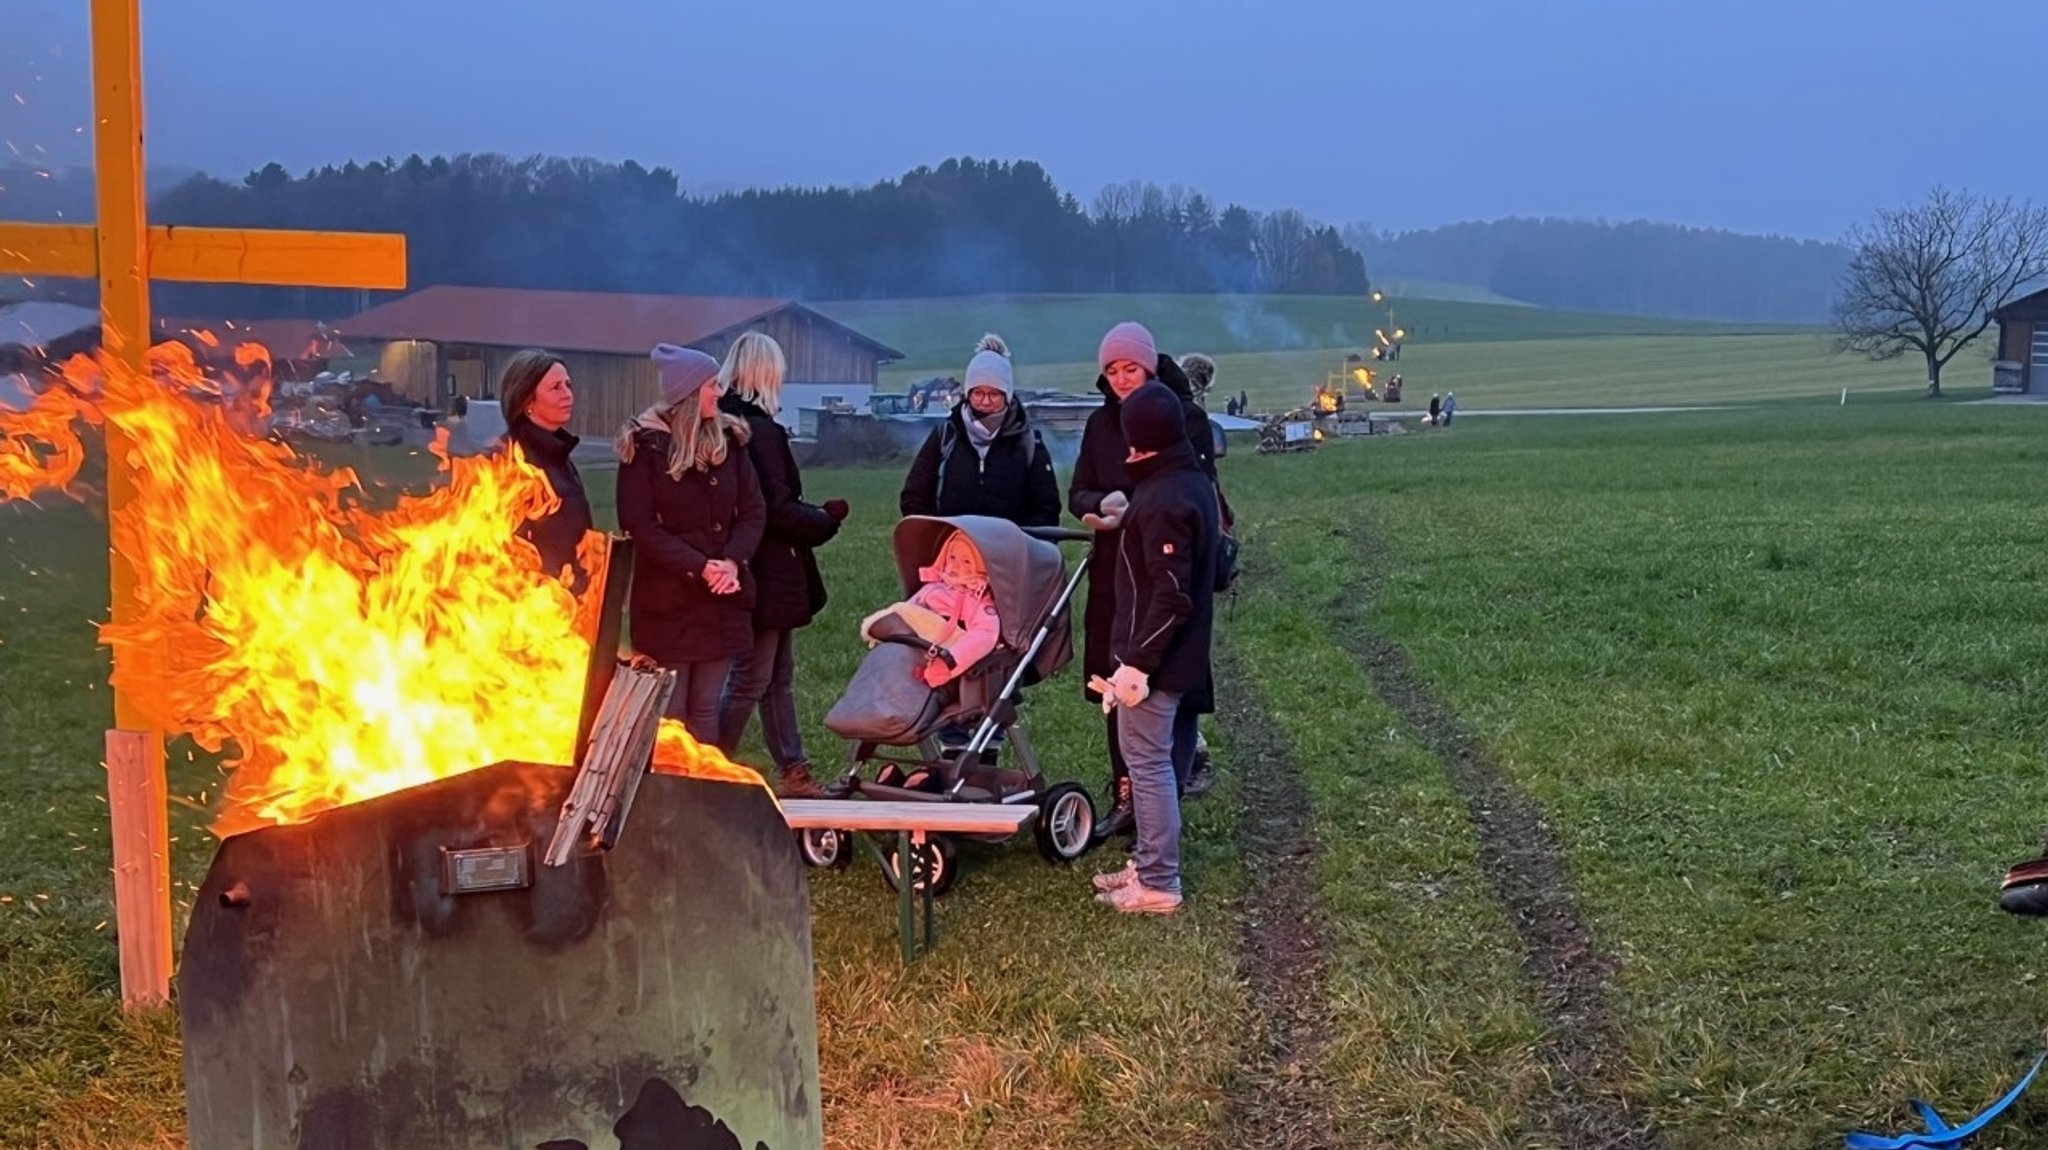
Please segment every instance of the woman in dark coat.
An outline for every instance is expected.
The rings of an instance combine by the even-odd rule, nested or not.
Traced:
[[[899,498],[902,515],[981,515],[1010,520],[1023,526],[1055,526],[1060,520],[1060,497],[1050,454],[1036,432],[1029,428],[1025,408],[1014,400],[1013,375],[1008,350],[998,335],[985,335],[966,369],[965,398],[928,437],[912,464]]]
[[[560,357],[542,350],[525,350],[514,355],[501,374],[499,390],[507,423],[507,442],[518,447],[528,462],[543,472],[560,504],[554,512],[529,521],[518,532],[538,549],[545,572],[557,576],[568,570],[571,590],[579,596],[588,586],[588,574],[577,561],[577,550],[594,525],[591,508],[582,480],[570,457],[580,439],[566,430],[574,412],[574,393],[569,371]]]
[[[734,341],[720,370],[720,410],[748,424],[747,454],[760,481],[766,514],[765,534],[751,566],[759,586],[752,614],[753,644],[738,657],[727,680],[720,706],[719,746],[729,757],[735,752],[754,709],[760,710],[764,744],[780,776],[783,795],[816,793],[802,741],[793,688],[795,631],[813,620],[828,598],[813,550],[834,538],[849,509],[842,499],[814,505],[804,501],[802,483],[786,429],[775,420],[787,361],[779,344],[762,332],[747,332]]]
[[[633,540],[633,576],[629,609],[633,648],[679,676],[668,710],[701,744],[717,746],[720,699],[731,661],[753,646],[752,610],[758,590],[750,565],[765,533],[766,513],[758,480],[743,448],[750,435],[746,422],[719,412],[718,362],[700,352],[662,343],[654,351],[662,398],[623,429],[619,437],[618,511],[621,525]]]
[[[1121,519],[1135,485],[1126,468],[1128,450],[1121,424],[1121,401],[1153,378],[1164,384],[1181,400],[1188,439],[1200,470],[1214,482],[1213,440],[1207,415],[1195,401],[1186,374],[1172,357],[1159,353],[1149,330],[1129,321],[1112,328],[1101,343],[1098,359],[1103,370],[1096,383],[1105,400],[1086,422],[1069,490],[1068,510],[1096,531],[1088,568],[1088,592],[1084,618],[1083,690],[1090,701],[1100,703],[1100,696],[1085,683],[1098,676],[1107,679],[1115,670],[1111,636],[1116,604],[1115,579]],[[1102,836],[1128,832],[1132,824],[1128,774],[1118,744],[1116,711],[1106,716],[1114,805],[1097,832]],[[1207,691],[1187,693],[1177,716],[1174,753],[1176,769],[1183,783],[1192,767],[1198,718],[1213,708]]]

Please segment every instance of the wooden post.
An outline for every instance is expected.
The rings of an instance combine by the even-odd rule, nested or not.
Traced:
[[[396,289],[407,286],[404,235],[147,226],[142,119],[138,0],[91,0],[95,135],[97,226],[0,222],[0,275],[94,276],[100,281],[103,352],[128,370],[146,375],[150,333],[149,283],[152,277],[201,282]],[[114,723],[105,740],[124,1004],[131,1008],[168,1002],[172,960],[164,740],[133,701],[115,692]],[[117,535],[135,493],[136,476],[128,461],[130,445],[115,414],[105,424],[110,530]],[[137,615],[136,576],[127,556],[110,554],[111,619],[125,624]]]
[[[140,72],[139,14],[136,0],[91,0],[97,215],[96,235],[103,345],[109,356],[131,371],[146,374],[149,339],[148,256]],[[114,727],[105,737],[123,1003],[131,1008],[168,1003],[172,953],[165,763],[162,737],[128,699],[115,692]],[[106,422],[109,530],[115,538],[136,489],[127,438],[113,418]],[[136,575],[129,561],[111,548],[111,620],[119,625],[135,615]]]

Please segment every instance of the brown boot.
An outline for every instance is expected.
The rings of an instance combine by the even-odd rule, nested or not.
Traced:
[[[782,797],[795,798],[807,798],[820,796],[821,790],[811,775],[808,763],[795,763],[780,770],[778,792]]]

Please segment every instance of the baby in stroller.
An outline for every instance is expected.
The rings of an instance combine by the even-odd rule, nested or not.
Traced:
[[[1069,570],[1059,547],[1062,542],[1093,542],[1089,533],[1055,528],[1023,528],[1009,521],[977,516],[906,516],[893,531],[893,552],[905,599],[868,615],[860,630],[870,648],[825,719],[826,728],[850,743],[847,773],[823,789],[825,798],[1011,804],[1030,802],[1041,811],[1034,830],[1041,851],[1050,861],[1069,862],[1093,845],[1094,807],[1083,784],[1046,779],[1019,712],[1022,689],[1054,675],[1072,659],[1069,606],[1087,563]],[[799,841],[813,866],[842,865],[844,834],[820,831]],[[937,834],[931,840],[933,888],[941,891],[950,879],[951,841]],[[942,734],[950,728],[968,731],[964,746],[947,747]]]
[[[935,561],[917,572],[924,585],[908,599],[875,612],[862,621],[861,634],[871,649],[906,628],[929,646],[927,661],[915,672],[925,685],[935,690],[966,673],[999,646],[1002,626],[989,585],[987,567],[980,552],[966,532],[954,530],[945,540]]]

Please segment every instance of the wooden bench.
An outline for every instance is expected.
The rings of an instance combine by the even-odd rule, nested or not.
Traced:
[[[1037,818],[1038,806],[1023,802],[1014,804],[808,799],[785,799],[779,803],[787,825],[795,832],[816,829],[895,834],[897,839],[897,878],[899,941],[904,962],[909,963],[919,950],[914,911],[914,860],[932,832],[984,835],[1012,835]],[[932,883],[926,882],[923,890],[924,916],[921,948],[928,951],[935,941]]]

